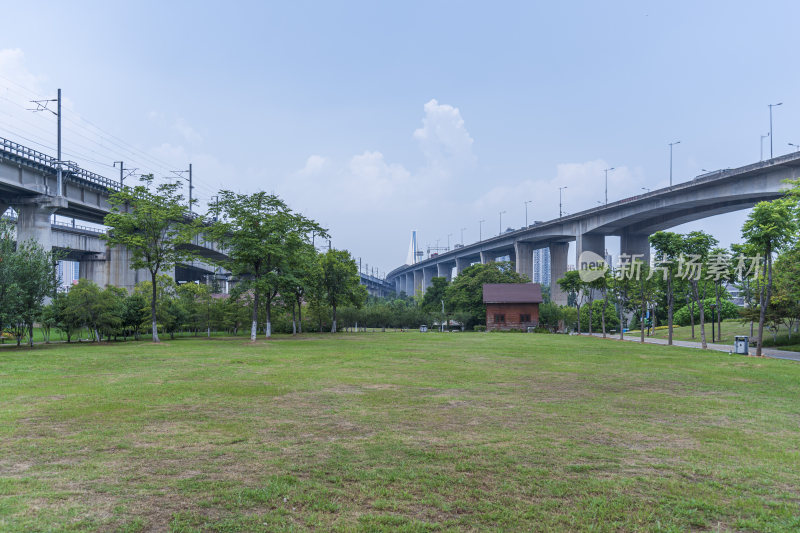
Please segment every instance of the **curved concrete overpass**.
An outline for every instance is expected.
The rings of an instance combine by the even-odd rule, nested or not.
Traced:
[[[721,170],[700,175],[690,181],[628,198],[549,221],[536,224],[446,252],[411,265],[404,265],[387,274],[387,281],[395,284],[396,291],[414,294],[427,288],[435,275],[450,278],[453,268],[458,273],[471,264],[478,262],[485,263],[507,255],[515,262],[517,272],[533,277],[533,250],[549,246],[551,261],[551,289],[554,301],[566,304],[566,296],[559,289],[556,282],[567,270],[569,242],[576,241],[576,266],[581,252],[589,250],[604,256],[606,236],[620,236],[622,254],[640,254],[648,261],[650,248],[648,238],[654,232],[709,217],[753,207],[756,203],[775,199],[780,196],[786,180],[800,178],[800,155],[794,153],[788,155],[734,169]]]

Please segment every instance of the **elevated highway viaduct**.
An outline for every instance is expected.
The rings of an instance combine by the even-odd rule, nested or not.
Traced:
[[[473,263],[486,263],[508,255],[515,264],[516,271],[533,279],[533,250],[549,247],[551,260],[550,285],[553,301],[566,305],[566,296],[559,288],[557,282],[567,271],[569,243],[575,242],[575,265],[579,265],[581,253],[588,250],[604,257],[606,236],[620,236],[620,254],[638,255],[649,262],[650,248],[648,238],[654,232],[712,216],[749,208],[759,202],[777,199],[786,185],[783,180],[800,178],[800,155],[795,153],[734,169],[720,170],[700,175],[689,181],[530,226],[464,246],[412,264],[396,268],[387,275],[387,281],[395,284],[395,291],[413,295],[429,287],[434,276],[451,278],[453,270],[457,274]]]

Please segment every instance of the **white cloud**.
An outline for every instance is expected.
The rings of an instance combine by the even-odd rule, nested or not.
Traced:
[[[418,142],[426,158],[428,167],[447,174],[472,165],[477,161],[472,151],[473,140],[466,128],[458,108],[445,104],[439,104],[437,100],[432,99],[423,106],[425,114],[422,121],[422,127],[414,131],[413,136]]]

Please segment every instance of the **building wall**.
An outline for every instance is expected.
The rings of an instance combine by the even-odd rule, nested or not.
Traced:
[[[537,326],[539,321],[539,303],[529,303],[527,304],[486,304],[486,317],[487,331],[494,330],[525,329],[529,326]],[[520,314],[530,314],[531,320],[527,322],[520,322]],[[495,315],[504,315],[506,320],[502,323],[495,323]]]

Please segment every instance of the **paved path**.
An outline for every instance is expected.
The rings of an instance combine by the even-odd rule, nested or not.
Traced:
[[[762,348],[762,355],[773,358],[791,360],[800,362],[800,352],[796,352],[769,348]],[[730,353],[733,349],[732,345],[728,344],[715,344],[707,343],[708,349]],[[672,345],[691,348],[703,348],[700,342],[674,340]],[[667,339],[655,338],[645,336],[645,343],[667,345]],[[624,340],[635,342],[640,342],[640,335],[625,335]],[[611,335],[607,337],[619,340],[619,334]],[[750,352],[751,356],[755,354],[755,349],[751,347]],[[602,334],[594,333],[594,336],[602,337]]]

